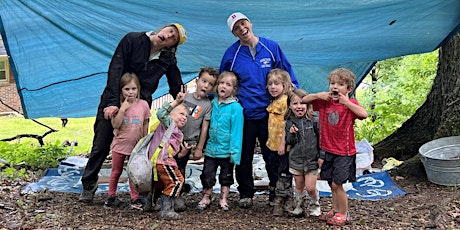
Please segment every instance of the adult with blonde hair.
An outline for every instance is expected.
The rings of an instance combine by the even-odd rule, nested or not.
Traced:
[[[104,161],[108,155],[110,150],[110,145],[114,136],[111,123],[111,119],[116,116],[120,106],[120,80],[123,74],[127,72],[132,72],[138,76],[141,88],[140,94],[140,98],[146,100],[149,106],[152,104],[152,95],[157,88],[160,80],[163,75],[167,76],[169,87],[169,93],[175,98],[183,84],[181,74],[177,64],[176,53],[178,45],[183,44],[186,39],[186,32],[184,27],[176,22],[162,27],[157,31],[141,32],[129,32],[122,38],[117,47],[111,60],[108,71],[108,77],[106,86],[102,94],[98,108],[94,128],[94,134],[93,143],[90,155],[82,177],[82,181],[83,189],[78,199],[83,202],[91,202],[97,187],[98,174]]]

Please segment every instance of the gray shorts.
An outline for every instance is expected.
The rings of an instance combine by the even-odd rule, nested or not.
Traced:
[[[333,182],[336,184],[343,184],[347,182],[356,182],[356,154],[349,156],[342,156],[326,152],[323,164],[321,168],[320,178],[329,182]]]

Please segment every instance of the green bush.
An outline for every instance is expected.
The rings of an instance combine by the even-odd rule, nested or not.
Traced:
[[[5,176],[14,178],[21,177],[27,177],[26,169],[31,169],[31,171],[44,170],[48,168],[57,167],[61,160],[70,155],[60,143],[56,142],[53,144],[47,144],[41,147],[27,144],[0,142],[0,158],[7,162],[8,165],[0,165],[4,169],[0,172],[0,176]]]

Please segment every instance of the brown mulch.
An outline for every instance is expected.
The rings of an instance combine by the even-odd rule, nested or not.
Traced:
[[[256,195],[253,208],[243,209],[237,207],[238,194],[232,193],[230,197],[230,211],[226,212],[221,211],[218,206],[218,194],[214,195],[215,199],[210,207],[202,212],[195,209],[201,194],[186,194],[187,210],[181,213],[183,219],[175,221],[167,221],[158,219],[158,212],[145,212],[130,209],[128,203],[130,194],[124,193],[119,194],[120,200],[127,202],[123,206],[111,209],[104,208],[103,204],[106,198],[106,194],[98,194],[92,203],[86,204],[78,201],[78,194],[43,191],[39,193],[20,194],[20,189],[30,181],[37,180],[33,178],[28,181],[8,181],[4,179],[0,182],[0,229],[331,229],[335,228],[317,220],[306,216],[301,218],[287,217],[275,217],[271,215],[272,208],[268,204],[268,195]],[[349,204],[352,222],[341,229],[460,229],[460,187],[439,186],[420,178],[410,178],[394,177],[393,180],[408,194],[386,200],[373,201],[349,200]],[[320,200],[323,211],[329,210],[331,205],[331,198],[325,197]]]

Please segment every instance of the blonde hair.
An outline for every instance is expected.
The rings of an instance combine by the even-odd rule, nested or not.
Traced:
[[[283,88],[283,93],[282,91],[281,95],[288,95],[292,90],[292,84],[290,74],[286,71],[282,69],[278,68],[274,68],[276,69],[271,69],[267,75],[267,83],[266,87],[268,90],[268,81],[270,78],[274,78],[282,82]]]
[[[333,78],[337,78],[343,81],[347,84],[348,87],[347,88],[351,90],[353,90],[355,85],[356,77],[354,73],[349,70],[345,68],[339,68],[334,70],[329,74],[328,79],[328,81],[331,82]]]
[[[215,90],[217,94],[217,89],[220,81],[221,81],[222,78],[227,77],[227,76],[232,78],[233,79],[233,83],[232,81],[234,88],[233,86],[232,96],[233,96],[237,95],[238,91],[238,74],[232,71],[223,71],[219,76],[217,79],[216,84]]]
[[[125,99],[122,91],[123,87],[130,83],[132,81],[134,81],[138,89],[138,92],[136,98],[140,99],[140,93],[141,89],[139,80],[136,74],[131,72],[127,72],[123,74],[120,80],[120,102],[123,102]]]
[[[285,115],[285,120],[295,118],[295,116],[290,107],[289,106],[291,102],[292,98],[292,97],[296,96],[302,99],[304,97],[308,95],[307,92],[301,89],[294,89],[290,94],[287,101],[288,107],[289,107]],[[314,113],[312,104],[306,104],[307,108],[306,112],[305,117],[310,120],[315,116],[316,116],[315,111]]]

